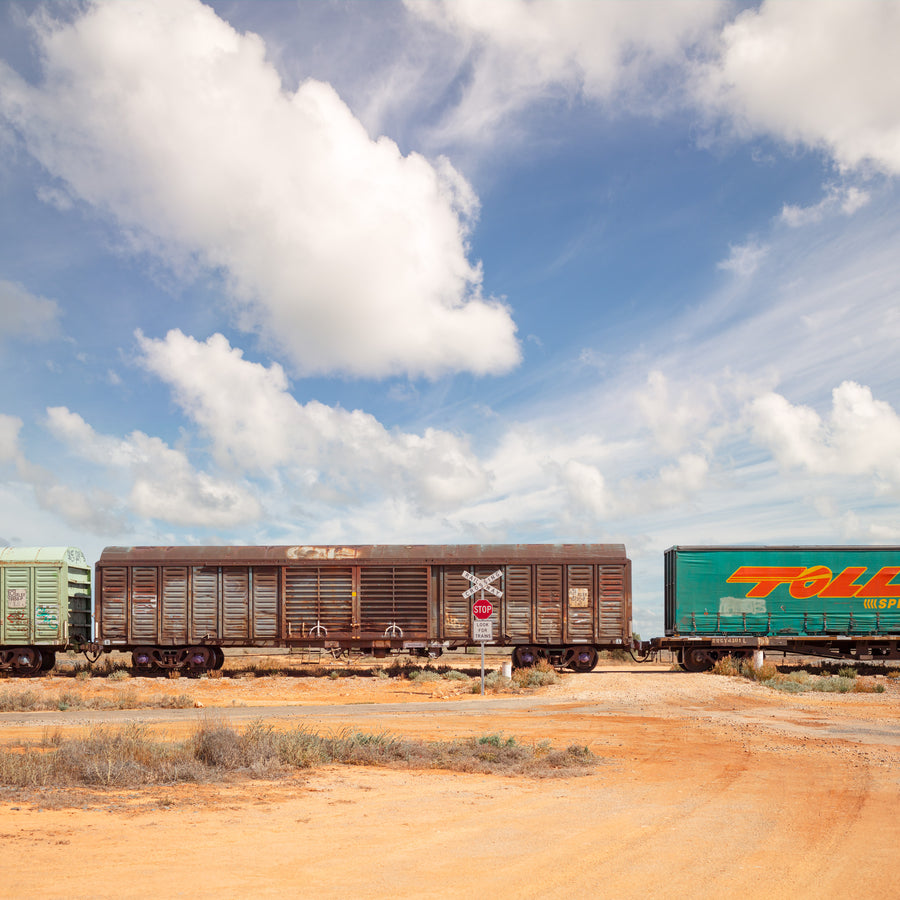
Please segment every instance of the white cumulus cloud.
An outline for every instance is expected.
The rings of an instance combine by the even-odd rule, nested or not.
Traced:
[[[744,10],[722,29],[719,48],[713,61],[703,67],[697,86],[699,100],[727,116],[742,134],[768,134],[786,142],[825,150],[841,167],[854,168],[868,163],[893,174],[900,173],[900,82],[896,50],[900,43],[900,2],[893,0],[796,0],[784,2],[765,1],[758,7]]]
[[[175,399],[190,418],[210,437],[212,453],[222,466],[237,467],[273,476],[281,470],[310,494],[331,493],[355,500],[376,493],[408,498],[421,509],[433,511],[461,503],[487,488],[489,473],[472,452],[465,437],[429,427],[422,434],[386,429],[375,417],[360,410],[346,410],[313,401],[301,405],[291,394],[286,374],[277,363],[268,367],[249,361],[220,334],[201,342],[174,329],[161,341],[138,335],[142,365],[172,387]]]
[[[102,211],[126,231],[133,246],[158,254],[177,268],[197,264],[221,274],[243,327],[258,331],[302,373],[338,371],[375,377],[398,372],[430,376],[459,369],[481,374],[508,371],[521,357],[510,312],[503,303],[482,296],[480,266],[468,258],[468,233],[479,204],[470,186],[446,159],[432,163],[416,152],[404,156],[389,138],[372,139],[329,84],[307,79],[294,90],[284,88],[259,36],[238,33],[198,0],[97,0],[69,24],[35,16],[33,27],[43,69],[43,82],[34,86],[0,63],[0,114],[15,126],[31,153],[77,198]]]
[[[62,406],[47,409],[47,426],[54,437],[84,459],[111,470],[123,470],[130,478],[129,506],[139,516],[182,525],[198,525],[221,528],[255,521],[261,514],[260,504],[253,494],[244,486],[195,470],[183,452],[172,448],[158,438],[136,431],[122,439],[98,433],[79,415]]]
[[[749,406],[749,415],[755,438],[768,447],[782,466],[804,470],[814,475],[869,475],[880,485],[893,492],[900,492],[900,460],[895,449],[900,445],[900,417],[889,403],[876,399],[868,387],[847,381],[833,390],[831,411],[824,418],[811,407],[791,404],[783,395],[770,392],[755,399]]]

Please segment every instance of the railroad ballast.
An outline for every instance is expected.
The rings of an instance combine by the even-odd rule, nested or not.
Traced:
[[[91,571],[82,553],[74,548],[0,550],[0,669],[29,676],[52,667],[57,650],[74,648],[95,654],[117,650],[131,652],[134,669],[204,671],[222,666],[225,648],[304,647],[375,654],[409,652],[430,656],[476,644],[472,585],[482,579],[499,591],[489,617],[493,645],[511,646],[517,667],[542,660],[578,671],[591,671],[603,650],[625,649],[643,660],[670,649],[688,670],[706,670],[722,655],[748,655],[759,648],[837,658],[900,659],[900,549],[885,547],[673,547],[665,553],[664,580],[665,636],[641,642],[632,637],[631,563],[622,544],[523,544],[519,545],[355,545],[252,547],[108,547],[96,563],[91,607]],[[88,616],[93,608],[95,627],[92,635]]]

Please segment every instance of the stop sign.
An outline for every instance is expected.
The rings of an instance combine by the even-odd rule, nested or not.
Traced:
[[[493,607],[490,601],[485,599],[481,599],[473,604],[473,612],[476,619],[488,619],[492,615]]]

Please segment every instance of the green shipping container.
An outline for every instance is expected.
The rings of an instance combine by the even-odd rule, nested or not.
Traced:
[[[797,635],[895,635],[900,633],[900,547],[679,547],[675,546],[665,553],[665,628],[667,636],[716,634],[784,636]]]
[[[76,548],[0,548],[0,646],[30,646],[60,649],[70,645],[89,641],[91,636],[91,569],[82,551]]]

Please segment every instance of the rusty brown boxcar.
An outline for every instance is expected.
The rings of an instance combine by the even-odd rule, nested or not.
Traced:
[[[527,665],[542,657],[582,672],[595,667],[598,651],[631,646],[631,567],[623,545],[591,544],[518,545],[410,545],[106,548],[95,566],[95,610],[98,642],[106,649],[130,650],[135,668],[182,668],[200,670],[222,666],[224,647],[307,647],[368,652],[383,656],[395,650],[437,656],[442,650],[474,645],[472,580],[496,574],[491,586],[503,596],[490,595],[492,644],[512,646],[516,665]]]

